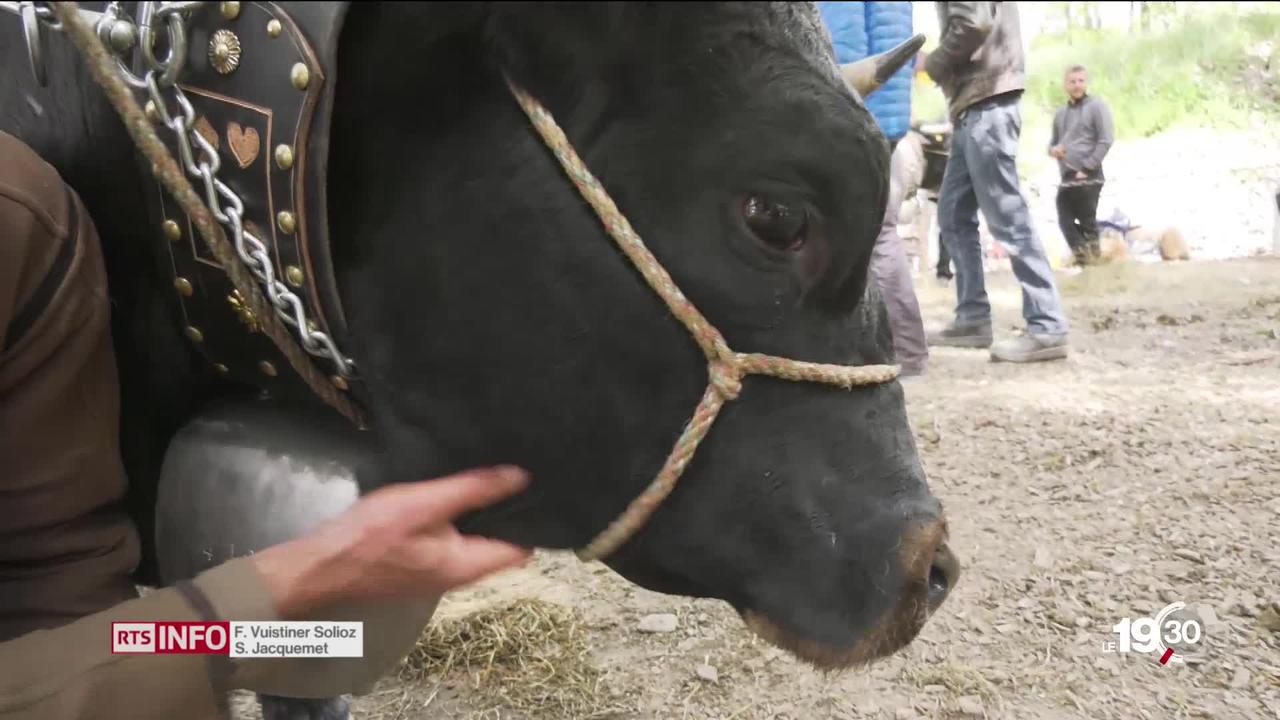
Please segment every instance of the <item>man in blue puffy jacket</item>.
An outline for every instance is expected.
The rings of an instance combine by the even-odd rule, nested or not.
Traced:
[[[865,100],[866,104],[889,141],[893,152],[890,170],[890,192],[881,230],[873,250],[871,270],[888,310],[897,362],[901,365],[903,377],[924,374],[929,348],[905,250],[897,232],[898,215],[908,187],[905,147],[899,148],[898,143],[910,130],[912,66],[908,63]],[[832,38],[837,62],[843,65],[893,48],[912,37],[912,6],[910,2],[819,2],[818,6]]]

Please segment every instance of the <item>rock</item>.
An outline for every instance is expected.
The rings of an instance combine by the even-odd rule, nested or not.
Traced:
[[[1206,604],[1201,604],[1197,609],[1197,614],[1206,629],[1212,629],[1218,627],[1222,622],[1217,615],[1213,607]]]
[[[915,712],[910,708],[897,708],[894,712],[894,716],[895,720],[912,720],[917,717]]]
[[[1052,558],[1048,552],[1042,548],[1037,548],[1034,552],[1032,563],[1034,567],[1041,569],[1048,569],[1052,568],[1053,564]]]
[[[1010,675],[1004,671],[996,670],[992,670],[985,674],[988,680],[994,683],[1004,683],[1010,681]]]
[[[1280,633],[1280,612],[1277,612],[1275,608],[1269,608],[1258,615],[1258,622],[1261,627],[1272,632]]]
[[[1123,575],[1128,573],[1132,568],[1126,563],[1121,562],[1113,564],[1112,568],[1112,572],[1117,575]]]
[[[661,614],[653,614],[645,616],[640,622],[638,626],[639,631],[650,633],[669,633],[675,631],[678,625],[677,617],[673,614],[667,613]]]
[[[718,682],[718,670],[713,666],[705,664],[700,664],[695,667],[695,672],[696,676],[703,680],[710,682]]]
[[[976,696],[962,696],[958,702],[958,708],[961,713],[967,716],[974,717],[984,717],[984,709],[980,698]]]
[[[1202,564],[1204,561],[1201,555],[1191,550],[1181,548],[1174,551],[1174,556],[1198,564]]]
[[[1230,706],[1240,708],[1248,708],[1253,706],[1253,701],[1236,693],[1228,691],[1223,693],[1222,698],[1223,702]]]
[[[933,694],[942,693],[946,690],[945,686],[937,684],[929,684],[931,685],[926,685],[922,688],[923,692]]]
[[[1239,668],[1233,675],[1229,684],[1229,688],[1237,690],[1248,688],[1251,678],[1251,674],[1246,668]]]
[[[1075,618],[1075,627],[1080,628],[1085,628],[1090,624],[1090,620],[1085,617],[1081,616]]]

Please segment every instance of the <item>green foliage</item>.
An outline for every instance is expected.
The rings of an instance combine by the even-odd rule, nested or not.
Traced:
[[[915,118],[928,122],[942,122],[948,120],[948,113],[946,99],[942,92],[931,83],[924,82],[921,78],[917,78],[912,89],[912,113]]]
[[[1066,99],[1062,86],[1064,69],[1076,63],[1089,68],[1089,92],[1108,101],[1119,139],[1144,138],[1175,127],[1243,128],[1263,123],[1280,123],[1280,14],[1274,10],[1234,15],[1226,2],[1222,10],[1204,9],[1179,16],[1172,3],[1148,2],[1145,20],[1135,16],[1135,30],[1093,29],[1095,8],[1089,2],[1051,3],[1047,16],[1058,19],[1066,32],[1036,36],[1027,59],[1027,89],[1021,107],[1023,122],[1018,162],[1023,173],[1034,174],[1053,161],[1046,154],[1053,114]],[[918,78],[913,89],[913,115],[919,120],[938,121],[947,119],[946,100],[936,85]],[[1258,50],[1269,50],[1269,57],[1257,57]],[[931,38],[926,50],[936,46],[937,38]]]
[[[1062,71],[1077,62],[1089,68],[1090,92],[1109,101],[1119,138],[1146,137],[1176,126],[1237,128],[1248,126],[1254,118],[1273,120],[1280,118],[1280,103],[1276,93],[1280,80],[1280,14],[1273,13],[1219,14],[1179,18],[1169,30],[1130,34],[1114,30],[1073,29],[1068,36],[1041,36],[1031,49],[1027,92],[1023,101],[1028,126],[1047,126],[1055,109],[1063,102]],[[1250,52],[1265,40],[1272,40],[1270,70],[1265,60],[1251,57]],[[1253,88],[1246,82],[1248,73],[1253,73]]]

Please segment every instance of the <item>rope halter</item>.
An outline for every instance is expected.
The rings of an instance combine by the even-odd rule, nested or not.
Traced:
[[[507,78],[508,87],[542,139],[556,157],[566,174],[600,219],[609,234],[675,316],[683,323],[708,358],[708,387],[685,428],[655,479],[614,521],[576,554],[583,561],[604,559],[635,534],[672,490],[725,403],[739,397],[745,375],[757,374],[795,381],[819,382],[846,388],[892,381],[899,374],[897,365],[850,366],[804,362],[782,357],[733,351],[720,333],[688,299],[644,243],[593,174],[587,168],[547,109],[528,93]]]
[[[585,200],[590,204],[610,235],[676,317],[685,325],[708,359],[709,386],[655,479],[614,521],[577,554],[584,561],[605,558],[632,536],[670,493],[725,403],[739,397],[745,375],[758,374],[796,381],[820,382],[845,388],[891,381],[898,375],[898,367],[885,365],[849,366],[809,363],[774,356],[734,352],[721,335],[681,292],[571,146],[567,138],[546,108],[507,78],[508,86],[531,122]],[[79,15],[76,2],[56,2],[52,9],[85,59],[88,68],[122,118],[134,142],[152,164],[152,172],[186,212],[231,279],[265,323],[264,329],[315,393],[360,426],[359,413],[346,397],[340,396],[307,359],[285,327],[276,318],[258,286],[236,256],[223,231],[166,148],[118,72],[117,62],[94,31]]]

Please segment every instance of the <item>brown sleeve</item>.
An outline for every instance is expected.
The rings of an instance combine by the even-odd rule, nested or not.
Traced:
[[[226,690],[241,689],[293,697],[327,698],[344,693],[366,693],[411,650],[435,607],[435,602],[330,609],[312,614],[314,620],[361,621],[365,622],[365,654],[364,658],[230,659],[225,656],[115,654],[111,653],[111,622],[131,621],[246,620],[279,620],[266,586],[250,558],[242,556],[206,571],[192,581],[197,602],[191,603],[193,593],[177,588],[166,588],[55,629],[37,631],[0,645],[0,720],[116,720],[171,720],[175,718],[202,720],[224,717]]]
[[[91,719],[171,720],[178,717],[199,720],[220,717],[225,688],[215,688],[212,678],[217,676],[217,664],[229,662],[225,656],[179,655],[116,655],[111,652],[111,623],[120,621],[193,620],[207,619],[190,604],[181,590],[169,587],[52,630],[37,631],[0,645],[0,718],[6,720]],[[237,558],[199,575],[193,583],[223,620],[272,620],[276,618],[264,584],[249,558]]]
[[[394,604],[332,609],[314,614],[315,619],[365,621],[365,658],[215,661],[206,656],[110,654],[111,621],[277,620],[262,579],[248,559],[235,559],[194,579],[195,595],[178,588],[161,590],[138,600],[129,576],[139,558],[136,532],[118,505],[126,486],[117,440],[118,391],[110,336],[106,276],[96,231],[82,203],[48,164],[15,138],[0,131],[0,508],[0,638],[18,638],[0,645],[0,718],[213,718],[219,693],[210,683],[294,697],[327,697],[346,692],[366,692],[410,650],[436,603]]]
[[[130,576],[139,559],[139,543],[134,526],[121,506],[126,487],[117,434],[119,409],[116,367],[110,335],[110,309],[105,268],[96,230],[83,205],[50,165],[14,137],[0,132],[0,508],[0,640],[38,629],[52,627],[99,611],[136,596]]]

